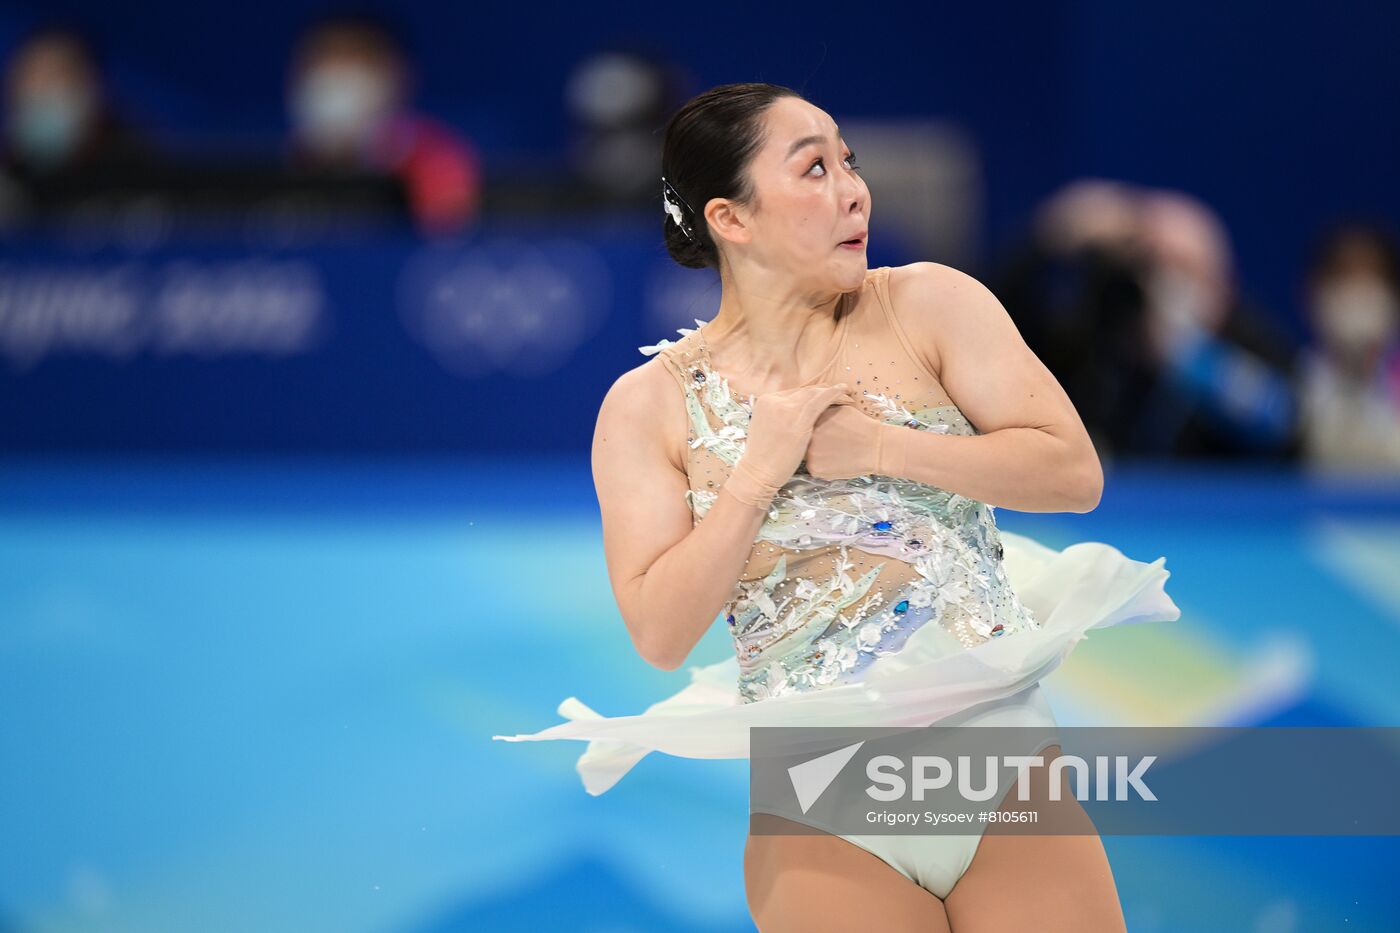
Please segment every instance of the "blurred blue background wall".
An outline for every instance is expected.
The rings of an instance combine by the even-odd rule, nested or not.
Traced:
[[[1400,78],[1386,63],[1400,11],[1388,4],[1344,3],[1322,17],[1310,5],[1184,3],[1162,8],[1081,2],[1040,4],[757,7],[720,24],[703,8],[651,8],[637,21],[626,4],[598,4],[583,17],[566,5],[534,7],[527,29],[511,7],[367,4],[391,20],[414,57],[418,103],[479,145],[487,184],[528,164],[542,174],[561,172],[575,123],[564,93],[571,73],[600,47],[642,48],[671,63],[690,92],[730,79],[772,80],[799,88],[838,119],[931,115],[960,127],[975,148],[980,209],[967,256],[930,256],[881,231],[881,189],[874,184],[873,263],[932,258],[983,273],[1022,232],[1036,203],[1073,177],[1096,175],[1185,190],[1215,206],[1230,233],[1242,287],[1293,340],[1304,336],[1300,272],[1321,225],[1349,215],[1400,217],[1400,127],[1391,116]],[[178,349],[163,359],[139,336],[119,364],[85,351],[35,367],[17,350],[0,373],[0,394],[26,399],[0,427],[4,448],[477,449],[486,443],[575,450],[587,432],[591,403],[629,360],[627,346],[653,341],[717,307],[717,288],[678,303],[672,290],[648,299],[673,270],[659,243],[659,195],[653,207],[520,219],[511,229],[532,238],[566,233],[583,248],[557,267],[571,306],[552,310],[570,326],[542,326],[490,360],[459,360],[452,372],[407,330],[427,301],[405,265],[427,250],[415,240],[325,249],[302,241],[278,244],[255,230],[222,231],[214,247],[148,226],[57,244],[7,243],[2,273],[19,290],[51,265],[97,274],[129,265],[143,295],[160,289],[170,265],[187,256],[214,277],[239,277],[228,263],[255,258],[285,265],[292,283],[264,282],[275,296],[300,289],[292,313],[317,326],[274,349],[228,336],[192,364]],[[329,7],[314,3],[205,8],[159,1],[134,14],[109,4],[9,4],[0,15],[0,51],[14,48],[33,27],[55,21],[80,25],[95,39],[115,95],[162,145],[186,154],[275,150],[286,129],[285,85],[295,37]],[[503,393],[520,405],[564,405],[552,431],[509,431],[503,405],[471,405],[479,424],[460,417],[460,403]],[[507,212],[490,213],[437,250],[472,249],[513,221]],[[521,258],[507,248],[494,268],[504,278]],[[500,299],[507,314],[540,296]],[[534,373],[522,373],[525,356],[546,353]],[[75,390],[88,401],[79,411],[68,406]]]

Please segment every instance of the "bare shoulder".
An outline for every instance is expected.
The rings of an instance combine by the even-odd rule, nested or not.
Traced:
[[[888,283],[891,303],[902,325],[917,345],[929,352],[935,373],[941,372],[948,349],[961,337],[968,336],[969,324],[973,330],[990,318],[1005,318],[1006,311],[991,290],[973,275],[948,265],[931,261],[919,261],[891,268]]]
[[[911,310],[901,318],[902,324],[906,316],[912,323],[917,323],[916,319],[936,316],[942,313],[975,310],[997,301],[991,290],[975,277],[954,267],[931,261],[921,261],[890,268],[889,287],[892,300]]]
[[[684,446],[686,413],[683,400],[675,378],[667,369],[660,354],[619,375],[605,394],[598,413],[594,439],[594,456],[605,453],[609,445],[621,452],[634,452],[647,447],[663,451],[675,467],[684,468],[678,451]]]

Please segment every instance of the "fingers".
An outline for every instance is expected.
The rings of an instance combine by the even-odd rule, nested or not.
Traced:
[[[828,386],[822,386],[816,397],[823,405],[850,403],[854,403],[854,392],[849,384],[844,382]]]
[[[832,406],[849,405],[858,405],[854,397],[854,393],[848,383],[839,383],[833,385],[817,387],[804,408],[804,415],[814,418]]]

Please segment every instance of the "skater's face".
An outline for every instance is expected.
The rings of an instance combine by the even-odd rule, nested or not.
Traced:
[[[854,154],[831,117],[821,109],[797,97],[780,97],[766,112],[765,140],[749,166],[754,195],[752,202],[710,216],[712,228],[724,249],[740,262],[753,262],[765,270],[788,270],[798,277],[848,289],[862,283],[867,269],[866,243],[870,211],[870,193],[858,171]],[[858,237],[855,246],[844,243]]]

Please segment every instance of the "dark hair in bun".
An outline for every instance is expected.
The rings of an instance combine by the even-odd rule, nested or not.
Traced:
[[[720,268],[719,253],[702,212],[711,199],[723,198],[746,204],[752,200],[753,188],[747,167],[763,143],[763,114],[781,96],[803,97],[798,92],[783,86],[767,83],[736,83],[717,86],[696,96],[681,107],[667,123],[664,134],[661,174],[693,210],[681,207],[694,238],[693,242],[668,214],[663,214],[664,241],[669,253],[678,264],[690,268]]]

